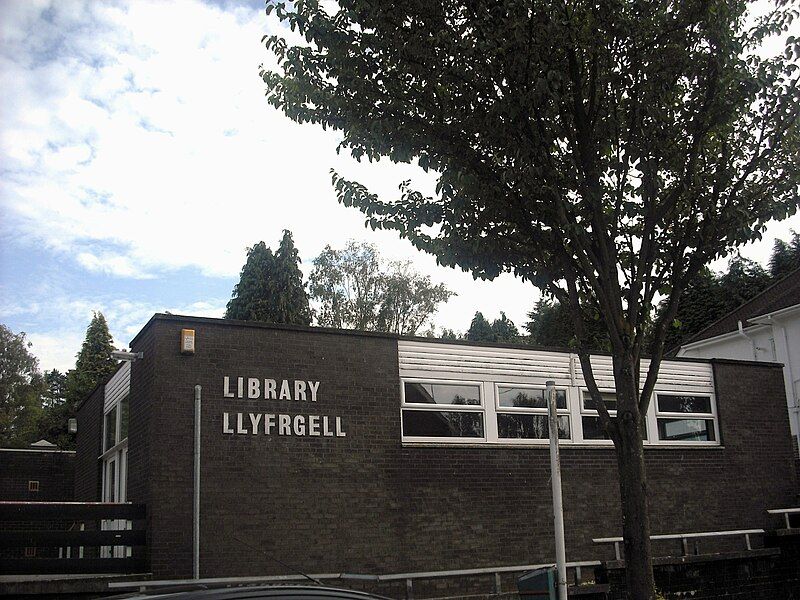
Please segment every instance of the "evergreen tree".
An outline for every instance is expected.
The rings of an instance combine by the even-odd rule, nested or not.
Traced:
[[[67,375],[54,369],[44,374],[44,390],[42,396],[42,413],[38,427],[39,432],[37,437],[54,443],[62,448],[69,448],[74,447],[73,435],[68,432],[68,420],[72,415],[71,407],[66,398],[67,390]]]
[[[275,270],[273,287],[275,294],[275,322],[310,326],[311,314],[308,297],[300,268],[301,261],[290,231],[284,230],[282,239],[274,257]]]
[[[69,409],[67,418],[72,418],[77,406],[95,387],[99,383],[114,372],[117,366],[117,362],[110,354],[115,350],[105,317],[101,312],[95,312],[87,330],[81,349],[77,355],[75,368],[66,373],[65,394]]]
[[[284,230],[283,238],[275,255],[262,240],[247,250],[247,258],[240,275],[240,281],[234,288],[232,297],[227,306],[225,318],[241,320],[306,325],[310,324],[310,311],[307,296],[299,267],[300,259],[289,231]]]
[[[722,287],[716,274],[705,266],[689,283],[680,298],[677,311],[672,324],[665,336],[665,348],[670,349],[677,348],[685,341],[724,315],[728,305],[723,296]],[[665,309],[663,302],[658,308],[657,315]]]
[[[769,268],[770,274],[775,281],[782,278],[792,271],[800,267],[800,234],[792,230],[792,238],[789,243],[776,238],[769,262]]]
[[[474,341],[491,342],[495,341],[495,334],[489,321],[484,317],[482,313],[478,311],[473,318],[469,328],[465,336],[465,340]]]
[[[722,296],[725,302],[726,313],[751,299],[771,285],[773,281],[768,272],[759,264],[738,254],[730,259],[727,272],[719,280]]]
[[[574,321],[568,308],[557,301],[541,298],[536,304],[533,311],[527,314],[530,320],[525,326],[530,335],[530,343],[539,346],[572,348],[576,347],[576,337]],[[610,348],[609,338],[599,313],[583,309],[587,315],[592,314],[594,318],[585,318],[583,328],[588,348],[595,352],[607,352]]]
[[[513,322],[509,319],[507,317],[505,313],[501,311],[499,319],[494,320],[491,326],[492,332],[494,336],[494,341],[501,342],[510,343],[518,341],[519,335],[519,331]]]
[[[31,344],[25,338],[25,333],[15,334],[4,325],[0,325],[0,447],[25,447],[37,440],[37,424],[41,414],[41,395],[44,385],[44,381],[38,367],[38,360],[29,351]]]

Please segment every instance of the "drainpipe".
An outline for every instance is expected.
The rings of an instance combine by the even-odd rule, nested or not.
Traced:
[[[752,348],[753,360],[757,362],[757,353],[755,341],[751,338],[745,333],[743,328],[742,321],[738,319],[738,333],[747,340],[750,341]]]
[[[201,408],[201,395],[202,387],[197,384],[194,389],[194,484],[193,511],[193,579],[200,579],[200,560],[199,555],[200,533],[200,456]]]

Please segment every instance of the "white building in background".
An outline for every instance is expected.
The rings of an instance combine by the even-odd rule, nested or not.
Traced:
[[[800,269],[797,269],[750,300],[698,333],[678,350],[677,356],[683,357],[739,359],[782,363],[784,367],[784,377],[791,429],[796,444],[800,445]]]

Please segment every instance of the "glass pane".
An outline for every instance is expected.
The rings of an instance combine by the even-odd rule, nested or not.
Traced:
[[[484,438],[483,414],[475,412],[402,410],[403,432],[405,436],[470,438]]]
[[[617,402],[615,393],[605,392],[600,392],[607,410],[610,411],[615,411],[617,408]],[[595,402],[591,397],[588,391],[583,391],[583,398],[584,408],[588,410],[597,410],[597,406]]]
[[[667,395],[658,395],[658,411],[663,412],[692,413],[711,413],[711,406],[710,397],[706,396],[699,396],[683,395],[679,396]]]
[[[535,389],[508,387],[499,387],[499,406],[504,407],[534,408],[547,409],[546,390],[540,389]],[[556,403],[558,409],[566,409],[567,405],[566,400],[566,390],[556,390]]]
[[[611,439],[602,428],[599,416],[582,416],[583,440],[594,440]],[[644,441],[648,439],[646,423],[644,423],[642,428]]]
[[[659,439],[670,441],[715,441],[714,428],[714,422],[710,419],[658,419]]]
[[[549,424],[547,415],[533,414],[515,414],[501,413],[497,415],[499,437],[510,439],[549,439]],[[570,439],[569,416],[559,416],[559,439]]]
[[[128,436],[129,403],[129,396],[126,396],[120,403],[120,441],[126,439]]]
[[[405,382],[405,403],[433,404],[458,405],[480,405],[480,397],[479,386],[443,384],[415,383]]]
[[[117,409],[116,405],[110,412],[105,415],[105,441],[104,450],[107,450],[112,447],[117,443],[116,434],[116,421]]]

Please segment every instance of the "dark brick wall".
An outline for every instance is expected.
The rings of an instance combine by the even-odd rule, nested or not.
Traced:
[[[0,450],[0,500],[7,501],[73,501],[74,495],[75,462],[76,456],[74,452],[61,451],[57,452],[30,450],[20,451]],[[39,482],[39,492],[31,492],[28,485],[31,480]]]
[[[98,458],[102,452],[102,428],[104,397],[104,386],[99,385],[79,408],[76,415],[77,421],[75,479],[75,501],[100,501],[102,481],[101,472],[101,464]]]
[[[305,571],[381,573],[540,563],[552,560],[553,544],[548,452],[546,448],[403,447],[400,441],[399,380],[395,339],[311,331],[240,326],[219,321],[182,321],[156,318],[133,343],[146,357],[132,366],[129,499],[149,504],[151,566],[155,577],[182,577],[191,575],[193,386],[203,385],[201,576],[274,575],[287,572],[273,557]],[[654,533],[764,526],[764,509],[792,502],[795,487],[781,370],[773,366],[716,364],[723,449],[646,449]],[[613,448],[563,448],[562,461],[568,561],[611,558],[613,550],[592,545],[591,537],[618,535],[621,530],[615,457]],[[348,436],[343,438],[223,435],[223,411],[342,416]],[[224,399],[222,376],[320,380],[319,402]],[[180,327],[196,329],[197,354],[181,357],[178,350]]]

